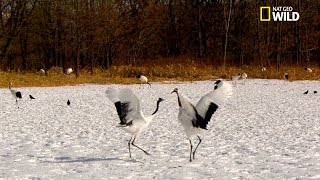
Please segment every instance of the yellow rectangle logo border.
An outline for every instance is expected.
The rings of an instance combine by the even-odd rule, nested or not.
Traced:
[[[269,6],[261,6],[260,9],[260,21],[271,21],[271,7]],[[268,11],[268,18],[267,19],[263,19],[262,15],[262,11],[263,9],[267,9]]]

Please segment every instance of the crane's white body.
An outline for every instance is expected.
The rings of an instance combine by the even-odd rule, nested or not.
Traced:
[[[239,73],[237,74],[232,76],[232,80],[235,87],[237,85],[237,81],[241,78],[241,74]]]
[[[152,85],[148,82],[148,78],[147,77],[142,75],[138,75],[136,78],[140,81],[140,84],[139,89],[143,83],[149,84],[150,88],[151,86]]]
[[[312,69],[310,68],[305,68],[305,71],[311,73],[312,73]]]
[[[41,75],[45,75],[46,73],[47,72],[43,69],[40,69],[39,72]]]
[[[246,73],[242,73],[241,76],[242,79],[247,79],[248,75]]]
[[[126,132],[134,136],[134,137],[138,137],[139,134],[148,127],[150,123],[154,117],[155,116],[147,116],[149,117],[145,117],[142,119],[135,119],[132,121],[132,125],[128,126],[118,126]]]
[[[192,124],[192,119],[196,118],[195,117],[195,113],[196,113],[193,105],[189,102],[187,98],[183,97],[185,96],[181,94],[179,94],[179,99],[182,106],[179,106],[179,110],[178,119],[179,123],[183,126],[185,132],[188,140],[193,136],[198,135],[206,131],[204,130],[206,129],[198,128],[194,127]]]
[[[142,83],[147,83],[148,82],[148,78],[145,76],[141,75],[141,77],[137,79]]]
[[[66,74],[70,74],[74,71],[73,70],[72,68],[68,68],[66,71]]]

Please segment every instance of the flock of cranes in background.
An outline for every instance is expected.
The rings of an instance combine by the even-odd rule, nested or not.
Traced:
[[[20,91],[14,90],[11,88],[13,84],[14,83],[9,82],[9,89],[13,97],[16,99],[16,103],[18,104],[18,99],[21,99],[22,97],[22,93]],[[42,75],[47,75],[45,76],[49,75],[46,73],[48,72],[43,69],[41,69],[37,72],[40,73]],[[68,68],[65,73],[68,75],[72,73],[73,73],[73,69],[72,68]],[[36,99],[31,95],[29,95],[29,97],[31,100]],[[70,106],[70,104],[71,104],[69,99],[68,98],[67,105]],[[18,107],[19,109],[19,106]]]
[[[190,143],[190,150],[189,161],[191,162],[195,157],[196,151],[202,141],[199,135],[207,131],[207,125],[211,119],[212,116],[223,103],[232,96],[232,87],[229,83],[222,80],[217,80],[214,84],[213,90],[207,94],[201,97],[196,106],[192,105],[176,88],[170,93],[176,93],[179,107],[178,120],[182,126]],[[131,137],[128,144],[129,155],[131,159],[131,145],[139,149],[149,156],[149,153],[134,143],[138,136],[145,129],[146,129],[155,116],[159,109],[159,105],[165,99],[161,98],[158,98],[155,111],[149,116],[144,116],[141,109],[141,103],[137,96],[133,93],[131,89],[126,88],[118,91],[112,88],[108,88],[105,93],[111,102],[114,103],[116,110],[120,120],[119,127],[131,135]],[[237,81],[243,79],[243,86],[248,76],[245,72],[232,76],[232,80],[235,86],[237,85]],[[17,104],[18,104],[18,99],[22,99],[22,94],[20,91],[12,89],[12,84],[10,81],[9,85],[9,89]],[[147,84],[151,87],[147,77],[140,74],[135,77],[140,81],[139,90],[142,84]],[[193,149],[192,137],[195,137],[196,135],[198,139],[198,143],[194,150]],[[289,82],[289,72],[284,72],[284,80]],[[44,69],[40,69],[39,73],[47,76],[47,72]],[[72,68],[68,68],[65,73],[70,75],[73,71]],[[305,72],[312,72],[311,68],[305,68]],[[69,107],[71,103],[68,98],[67,104]],[[29,95],[30,99],[36,99],[31,95]],[[308,90],[302,94],[308,94]],[[260,70],[266,71],[265,67]],[[318,93],[314,90],[314,94]]]
[[[48,75],[46,70],[42,69],[41,68],[38,72],[40,73],[38,74],[45,75],[47,76]],[[73,69],[72,68],[68,68],[65,72],[65,74],[69,75],[69,74],[73,73]]]
[[[15,99],[17,104],[18,104],[18,99],[21,99],[22,97],[22,93],[19,91],[15,90],[11,88],[13,84],[12,82],[9,82],[9,89],[12,95]],[[141,75],[137,75],[136,78],[140,81],[140,85],[139,89],[143,83],[145,83],[149,85],[151,88],[151,84],[148,82],[148,78],[145,76]],[[42,75],[49,75],[46,73],[48,72],[43,69],[40,69],[38,72]],[[68,68],[65,73],[68,75],[71,75],[69,74],[73,73],[73,69],[72,68]],[[71,103],[69,99],[68,99],[67,104],[69,107]],[[36,99],[31,95],[29,95],[30,99]]]

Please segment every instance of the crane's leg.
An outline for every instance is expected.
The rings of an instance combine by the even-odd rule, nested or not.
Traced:
[[[147,84],[149,84],[149,85],[151,89],[151,85],[148,81]]]
[[[200,137],[197,135],[197,136],[199,140],[199,142],[195,149],[193,153],[193,159],[195,159],[195,154],[197,149],[202,141]]]
[[[130,145],[132,138],[133,137],[131,137],[128,143],[129,155],[131,159],[131,154]]]
[[[148,152],[139,147],[134,144],[134,142],[136,138],[134,136],[134,138],[131,144],[144,152],[145,154],[150,155]]]
[[[18,100],[16,98],[16,104],[18,107],[19,108]]]
[[[193,146],[191,140],[189,138],[190,146],[190,160],[188,161],[192,162],[192,152]]]

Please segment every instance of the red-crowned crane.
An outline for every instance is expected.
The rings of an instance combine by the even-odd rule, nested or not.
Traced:
[[[183,127],[188,139],[190,143],[190,163],[192,160],[192,154],[194,160],[196,151],[202,141],[199,135],[207,130],[207,125],[211,118],[218,108],[226,100],[231,97],[232,93],[232,86],[228,83],[218,79],[215,83],[214,90],[203,96],[199,101],[196,106],[192,105],[184,96],[179,93],[177,87],[171,92],[177,94],[178,101],[179,107],[178,121],[180,122]],[[194,136],[198,136],[199,142],[193,152],[193,145],[191,139]]]
[[[145,117],[142,112],[141,109],[140,101],[134,93],[129,89],[123,89],[118,92],[112,88],[107,88],[106,93],[107,97],[114,103],[120,120],[120,127],[125,131],[132,135],[128,143],[129,155],[131,159],[131,155],[130,144],[136,147],[142,151],[149,156],[149,153],[143,149],[136,145],[134,143],[139,134],[145,129],[146,129],[158,111],[160,102],[164,100],[161,98],[159,98],[156,103],[156,108],[152,115]]]
[[[243,81],[243,83],[244,85],[246,80],[248,76],[245,72],[241,74],[241,78]]]
[[[145,76],[139,74],[139,75],[136,76],[136,77],[140,82],[140,84],[139,89],[141,87],[142,83],[150,84],[149,85],[151,88],[151,84],[148,82],[148,78]]]
[[[68,68],[66,71],[67,76],[68,75],[72,73],[73,71],[73,69],[72,68]]]
[[[304,70],[309,73],[312,73],[312,69],[310,68],[305,68]]]
[[[285,72],[284,75],[284,79],[285,81],[289,81],[289,76],[288,72]]]
[[[18,103],[18,99],[20,98],[21,100],[22,96],[22,93],[19,91],[15,90],[11,88],[13,84],[10,82],[9,85],[9,89],[13,97],[16,99],[16,103]]]

